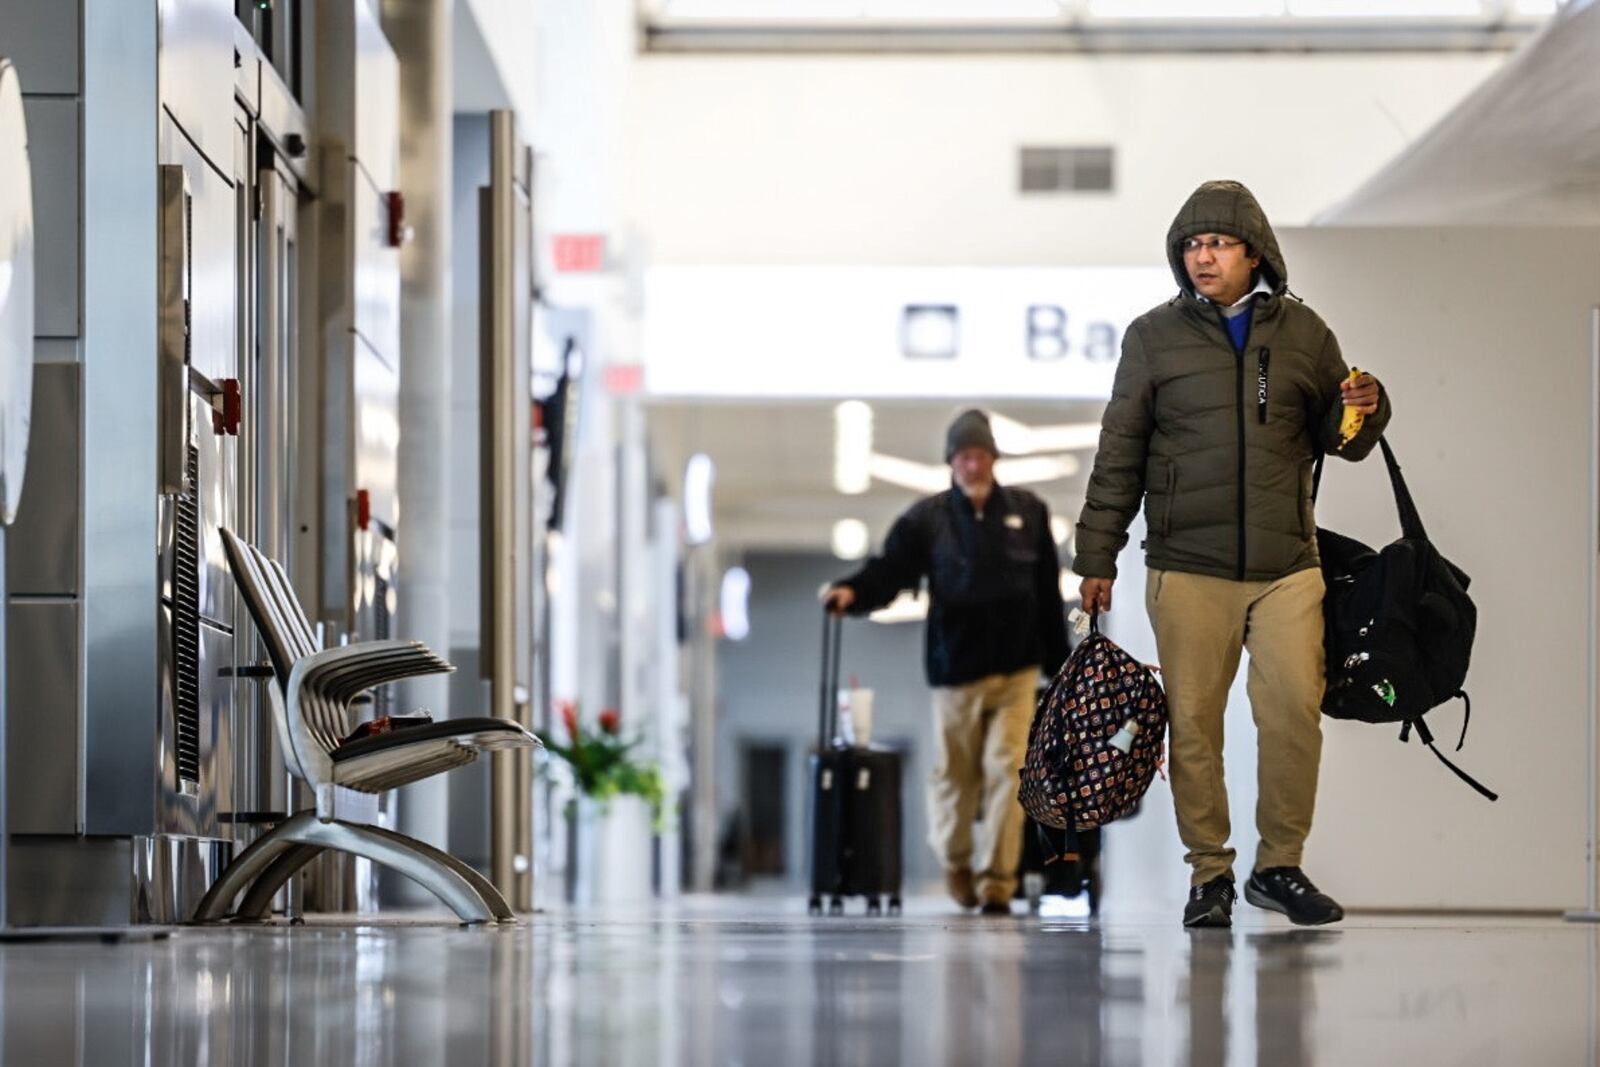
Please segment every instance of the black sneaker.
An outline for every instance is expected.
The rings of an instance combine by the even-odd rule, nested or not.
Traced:
[[[1233,904],[1237,896],[1234,879],[1229,875],[1220,875],[1207,882],[1193,886],[1184,910],[1183,925],[1189,928],[1216,927],[1225,928],[1231,926],[1231,915]]]
[[[1328,895],[1319,891],[1299,867],[1277,867],[1254,872],[1245,886],[1245,897],[1252,905],[1282,913],[1297,925],[1323,925],[1340,921],[1345,916],[1342,907]]]

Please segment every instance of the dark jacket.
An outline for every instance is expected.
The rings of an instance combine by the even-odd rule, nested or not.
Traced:
[[[926,632],[925,668],[930,685],[949,686],[1036,666],[1053,672],[1067,656],[1067,642],[1058,557],[1045,503],[1030,491],[995,486],[981,521],[961,490],[954,488],[919,501],[894,522],[881,555],[872,558],[855,574],[841,582],[856,593],[852,613],[863,614],[888,605],[901,590],[915,590],[927,577],[930,603]]]
[[[1243,580],[1272,580],[1318,565],[1310,483],[1318,450],[1349,460],[1363,459],[1373,448],[1392,414],[1386,392],[1358,435],[1341,449],[1338,432],[1343,410],[1339,384],[1349,373],[1333,333],[1311,309],[1287,293],[1288,273],[1272,229],[1254,196],[1236,182],[1211,182],[1201,187],[1181,210],[1168,233],[1169,258],[1181,294],[1134,320],[1126,335],[1077,532],[1074,570],[1086,577],[1113,578],[1130,522],[1143,500],[1147,523],[1146,560],[1152,568]],[[1262,256],[1261,275],[1273,291],[1257,295],[1243,353],[1233,347],[1220,309],[1192,293],[1179,245],[1188,237],[1211,231],[1246,239]]]

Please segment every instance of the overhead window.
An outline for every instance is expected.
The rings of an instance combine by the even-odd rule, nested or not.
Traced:
[[[789,23],[854,21],[890,21],[927,24],[948,21],[1005,24],[1021,21],[1058,22],[1152,18],[1177,21],[1240,18],[1471,18],[1498,19],[1507,16],[1539,16],[1553,14],[1560,0],[645,0],[646,18],[724,22]]]

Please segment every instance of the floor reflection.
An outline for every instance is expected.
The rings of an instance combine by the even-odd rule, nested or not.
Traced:
[[[689,902],[675,911],[629,916],[544,916],[511,930],[475,930],[423,923],[180,932],[167,941],[108,945],[70,942],[0,945],[0,1053],[5,1064],[126,1064],[651,1064],[1088,1064],[1594,1063],[1600,930],[1548,921],[1354,920],[1334,929],[1305,931],[1257,918],[1232,931],[1185,932],[1169,921],[993,920],[950,915],[929,901],[901,919],[811,919],[770,901]]]

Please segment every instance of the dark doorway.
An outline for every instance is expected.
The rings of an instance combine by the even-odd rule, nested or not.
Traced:
[[[741,788],[740,866],[745,877],[781,876],[785,873],[786,777],[788,751],[783,743],[747,742],[742,745]]]

